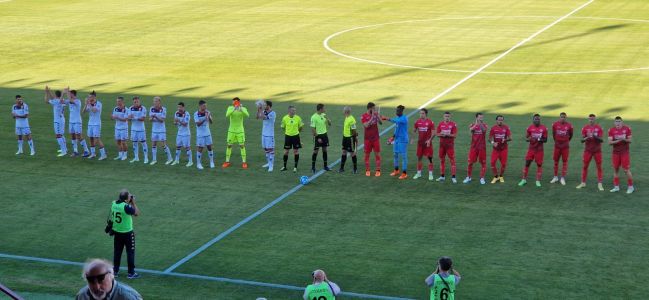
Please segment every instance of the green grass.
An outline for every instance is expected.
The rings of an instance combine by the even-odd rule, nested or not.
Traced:
[[[0,115],[0,177],[2,216],[0,253],[84,262],[88,257],[112,257],[112,240],[102,232],[109,205],[119,189],[127,187],[139,197],[143,216],[136,218],[138,268],[163,270],[295,186],[309,168],[311,141],[304,133],[299,174],[263,173],[264,156],[259,144],[260,123],[251,118],[246,124],[250,170],[240,170],[238,151],[233,154],[234,168],[200,171],[183,167],[147,166],[110,161],[100,162],[57,157],[50,110],[42,101],[44,85],[76,88],[83,96],[95,89],[104,104],[103,138],[111,159],[115,154],[109,111],[116,97],[142,95],[147,106],[159,94],[170,112],[183,100],[193,113],[199,99],[207,99],[210,110],[219,117],[212,127],[217,163],[223,161],[226,129],[225,109],[232,97],[239,96],[250,109],[257,98],[272,99],[280,117],[291,104],[305,120],[313,113],[316,103],[325,103],[334,124],[330,132],[330,161],[340,158],[342,107],[349,104],[358,118],[368,100],[380,104],[385,115],[402,103],[410,112],[468,74],[392,67],[349,60],[326,51],[321,43],[330,34],[355,27],[411,20],[427,21],[386,25],[348,32],[331,40],[332,48],[359,58],[417,67],[474,70],[586,1],[443,1],[355,1],[140,1],[136,3],[96,1],[0,1]],[[510,298],[642,298],[649,289],[636,283],[648,281],[647,191],[649,112],[644,98],[649,92],[649,70],[617,73],[547,75],[479,74],[428,107],[436,124],[444,111],[452,111],[461,129],[457,142],[458,178],[465,175],[469,135],[465,129],[476,111],[483,111],[490,125],[497,114],[504,114],[514,133],[505,185],[465,186],[411,180],[398,182],[386,175],[378,179],[329,172],[178,268],[178,272],[301,286],[308,284],[310,272],[321,267],[346,291],[424,299],[428,293],[423,283],[439,256],[451,255],[464,278],[456,293],[461,298],[477,299]],[[632,20],[649,20],[649,2],[636,0],[612,1],[599,0],[525,44],[486,70],[490,72],[554,72],[649,67],[649,23]],[[597,192],[592,165],[587,190],[578,190],[582,145],[573,140],[567,187],[548,184],[553,168],[547,144],[543,188],[517,187],[526,146],[522,138],[532,113],[540,112],[547,126],[564,110],[578,129],[588,113],[597,113],[604,128],[611,127],[613,117],[620,114],[633,129],[632,164],[637,190],[632,196]],[[301,297],[300,292],[145,274],[141,280],[127,282],[149,299],[198,298],[247,299],[258,297],[281,299]],[[0,282],[30,298],[72,297],[83,284],[78,267],[0,259]],[[15,94],[22,94],[31,108],[30,120],[38,155],[16,157],[10,108]],[[610,148],[604,147],[605,188],[611,188]],[[383,146],[383,169],[389,171],[392,158],[389,147]],[[409,147],[410,169],[415,169],[414,147]],[[168,140],[175,142],[175,129],[169,125]]]

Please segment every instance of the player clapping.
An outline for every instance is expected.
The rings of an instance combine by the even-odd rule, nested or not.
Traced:
[[[61,91],[55,91],[54,96],[47,85],[45,88],[45,103],[51,105],[53,110],[53,121],[54,130],[59,147],[59,152],[58,156],[61,157],[67,155],[67,148],[66,141],[64,136],[65,120],[64,113],[65,103],[61,96],[62,95]]]
[[[440,166],[441,176],[436,180],[440,182],[445,181],[445,157],[448,156],[451,166],[451,176],[452,183],[457,183],[456,176],[456,167],[454,145],[455,139],[457,135],[457,124],[451,120],[451,112],[445,112],[443,116],[443,121],[439,123],[436,133],[439,139],[439,148],[438,153],[440,161]]]
[[[625,125],[621,117],[617,116],[614,122],[614,127],[610,128],[608,132],[608,143],[613,147],[612,158],[612,162],[614,170],[614,179],[613,177],[614,188],[609,191],[612,192],[617,192],[620,190],[619,185],[619,169],[622,168],[626,175],[628,183],[627,194],[632,194],[634,190],[632,174],[630,170],[630,156],[629,145],[632,141],[632,135],[631,128]]]
[[[264,101],[259,100],[257,105],[258,109],[257,114],[257,119],[262,120],[262,146],[264,149],[266,155],[267,163],[261,167],[268,168],[268,172],[272,172],[274,164],[274,148],[275,144],[274,137],[274,125],[276,117],[276,113],[272,109],[272,102],[268,100]]]
[[[184,149],[188,158],[188,162],[185,167],[191,167],[193,164],[191,148],[190,143],[190,136],[191,136],[189,124],[191,119],[190,115],[185,109],[185,105],[183,102],[179,102],[174,118],[174,123],[178,128],[176,142],[176,155],[175,159],[171,165],[177,165],[179,162],[181,151],[184,147]]]
[[[197,142],[197,151],[196,155],[197,167],[199,170],[203,170],[202,161],[202,154],[203,148],[207,148],[209,157],[210,164],[210,168],[215,168],[214,160],[214,156],[212,148],[213,143],[211,133],[209,128],[209,124],[213,123],[213,119],[210,111],[207,110],[207,103],[203,100],[199,100],[199,110],[194,113],[194,121],[197,127]]]
[[[490,142],[493,148],[491,158],[491,166],[494,176],[491,182],[493,184],[497,182],[504,183],[504,174],[507,163],[508,153],[508,142],[512,140],[510,128],[504,124],[504,118],[501,114],[496,117],[496,125],[492,127],[489,134]],[[501,167],[499,172],[496,165],[499,160]]]
[[[125,107],[124,98],[120,96],[116,100],[116,107],[114,107],[111,117],[111,119],[115,121],[115,127],[114,138],[116,142],[119,153],[119,155],[113,159],[115,160],[126,160],[128,148],[127,144],[128,134],[128,127],[129,109]]]
[[[158,144],[162,145],[167,157],[167,161],[165,163],[167,166],[173,162],[171,153],[169,148],[166,142],[166,130],[165,121],[167,112],[166,107],[162,106],[160,97],[156,96],[153,100],[153,105],[150,109],[149,114],[149,119],[152,123],[152,133],[151,137],[152,141],[152,154],[151,165],[156,164],[157,160],[157,148]]]
[[[68,87],[64,89],[65,94],[69,97],[63,101],[68,106],[69,110],[69,131],[72,142],[73,148],[73,152],[70,156],[78,156],[78,143],[80,143],[84,150],[83,157],[89,157],[89,149],[85,140],[82,134],[82,120],[81,115],[82,105],[81,100],[77,98],[77,90],[70,90]]]
[[[224,168],[228,168],[230,165],[230,159],[232,151],[232,147],[234,143],[239,144],[242,161],[242,168],[247,170],[248,166],[246,159],[245,137],[244,122],[244,118],[250,117],[247,109],[241,105],[239,97],[234,97],[232,106],[229,106],[226,112],[226,116],[229,120],[229,125],[227,138],[226,159],[222,166]]]
[[[536,180],[536,186],[541,187],[542,166],[544,157],[544,153],[543,144],[547,142],[548,131],[545,125],[541,124],[541,118],[539,114],[534,114],[533,119],[533,124],[527,128],[525,140],[530,143],[525,158],[525,164],[522,178],[518,185],[522,186],[526,185],[529,168],[532,162],[535,161],[537,165]]]
[[[146,141],[146,133],[144,121],[145,121],[147,112],[145,107],[141,105],[140,97],[136,96],[133,99],[133,105],[129,109],[129,120],[131,120],[131,138],[133,145],[134,159],[131,160],[130,163],[139,162],[139,147],[141,144],[144,158],[144,163],[147,164],[148,162],[148,149]]]
[[[35,155],[35,148],[32,140],[30,128],[28,120],[29,114],[29,110],[28,106],[24,101],[21,95],[16,95],[15,98],[16,99],[15,103],[12,107],[12,116],[15,120],[15,133],[17,137],[18,145],[18,150],[16,155],[23,154],[23,138],[27,139],[30,150],[30,155]]]
[[[417,172],[413,179],[417,179],[421,177],[422,167],[423,169],[422,159],[424,156],[429,160],[428,167],[428,177],[430,181],[434,181],[433,168],[434,170],[433,157],[433,149],[432,142],[435,136],[435,127],[434,122],[427,117],[428,109],[422,108],[419,113],[419,118],[414,125],[414,133],[418,135],[417,149],[416,153],[417,157]]]
[[[472,137],[468,159],[467,176],[463,182],[466,184],[472,181],[472,174],[473,164],[477,161],[479,161],[481,166],[480,175],[480,184],[486,184],[484,177],[486,172],[486,134],[488,129],[488,125],[484,123],[484,117],[482,113],[477,113],[475,116],[475,120],[469,127]]]
[[[602,156],[601,145],[603,141],[603,129],[596,122],[596,114],[590,114],[588,118],[588,123],[581,129],[582,137],[581,142],[585,144],[583,155],[583,165],[582,169],[581,182],[576,188],[579,189],[586,187],[586,180],[590,161],[594,158],[596,165],[598,185],[598,191],[604,191],[602,182],[603,178],[602,163]]]
[[[90,156],[87,157],[90,159],[96,157],[96,150],[95,145],[98,145],[99,147],[100,156],[98,160],[103,160],[107,158],[107,157],[103,142],[101,140],[101,117],[102,103],[96,99],[96,94],[94,90],[86,97],[86,103],[82,111],[89,113],[88,130],[88,136],[90,140]]]
[[[382,125],[382,122],[379,111],[374,103],[370,102],[367,105],[367,112],[361,116],[361,122],[364,128],[364,150],[365,172],[365,176],[371,176],[370,167],[370,162],[369,162],[371,153],[374,152],[375,160],[375,176],[377,177],[381,175],[381,170],[380,139],[378,125]]]
[[[567,120],[567,113],[561,112],[559,120],[553,123],[552,128],[552,134],[555,142],[553,154],[554,168],[554,176],[550,183],[555,183],[559,180],[562,185],[566,185],[565,178],[568,166],[570,142],[573,136],[573,126]],[[563,162],[560,180],[558,176],[559,164],[560,159]]]

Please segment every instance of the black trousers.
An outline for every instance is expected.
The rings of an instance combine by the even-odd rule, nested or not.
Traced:
[[[133,231],[125,233],[121,233],[115,232],[114,237],[114,257],[113,261],[114,267],[114,273],[117,274],[119,270],[121,261],[122,251],[126,248],[127,259],[128,269],[128,274],[132,274],[135,273],[135,235]]]

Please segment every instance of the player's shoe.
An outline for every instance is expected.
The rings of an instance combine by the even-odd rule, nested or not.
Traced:
[[[371,175],[371,171],[370,170],[366,170],[365,172],[365,176],[370,177]]]
[[[179,160],[175,160],[171,163],[172,167],[174,165],[178,165],[179,164]]]
[[[261,166],[263,168],[268,168],[269,167],[269,163],[267,163]]]
[[[328,166],[324,166],[323,169],[325,171],[331,171],[331,170]]]
[[[586,183],[582,182],[575,188],[580,189],[584,188],[586,187]]]
[[[222,168],[227,168],[231,166],[230,162],[225,162],[222,164]]]
[[[565,186],[566,184],[565,178],[561,177],[560,180],[561,185]]]
[[[467,184],[471,182],[473,180],[469,177],[466,177],[463,181],[464,184]]]
[[[127,160],[127,156],[125,155],[120,159],[123,161]]]
[[[403,172],[398,178],[398,179],[403,180],[403,179],[407,179],[408,175],[407,177],[407,173]]]
[[[201,170],[205,169],[204,168],[201,163],[198,163],[197,165],[197,169]]]
[[[352,174],[358,174],[358,168],[357,170],[356,168],[352,170]]]
[[[152,160],[150,163],[150,165],[155,165],[157,162],[157,160]]]
[[[214,169],[215,168],[215,164],[212,162],[210,162],[210,168]]]
[[[598,190],[600,191],[604,191],[604,188],[602,183],[598,183]]]
[[[494,177],[491,181],[491,184],[495,184],[495,183],[499,182],[499,178],[498,177]]]
[[[344,168],[340,168],[338,171],[338,173],[344,173],[345,172]],[[314,169],[313,169],[314,171],[316,170]]]
[[[268,168],[268,172],[273,172],[273,166],[269,166]]]
[[[133,274],[128,274],[127,277],[129,279],[135,279],[140,278],[140,275],[137,273],[131,273]]]
[[[619,186],[614,186],[614,188],[609,191],[612,193],[617,192],[621,191],[620,190]]]
[[[20,150],[16,152],[16,156],[17,155],[23,154],[23,152],[24,151]]]
[[[435,179],[433,174],[431,173],[429,173],[428,181],[429,180],[430,181],[434,181]]]
[[[67,155],[67,152],[62,152],[58,154],[57,157],[62,157]]]
[[[316,173],[316,169],[314,168],[311,169],[311,170],[314,175]]]
[[[504,177],[502,176],[499,177],[499,182],[501,183],[505,183]]]
[[[380,170],[376,170],[374,176],[376,177],[380,177],[381,175],[381,171]]]
[[[90,154],[88,151],[84,151],[83,155],[81,156],[85,158],[91,155]]]
[[[413,177],[413,179],[418,179],[422,177],[422,176],[420,172],[416,173]]]
[[[92,159],[96,157],[96,155],[94,154],[92,154],[88,156],[87,155],[87,159]]]
[[[452,177],[451,180],[453,184],[456,184],[457,183],[457,179],[454,177]]]
[[[486,182],[484,178],[480,178],[480,184],[482,185],[486,184]]]
[[[394,177],[395,176],[399,175],[399,170],[394,170],[394,171],[389,174],[389,175]]]
[[[101,161],[107,159],[107,156],[105,155],[101,155],[98,160]]]
[[[139,158],[135,158],[131,160],[130,163],[132,163],[139,162]]]
[[[441,176],[437,178],[436,181],[439,182],[443,182],[445,181],[445,177],[443,176]]]
[[[537,180],[535,183],[536,187],[541,187],[541,181]]]
[[[518,184],[518,186],[523,186],[527,184],[527,180],[525,179],[521,179],[521,180]]]
[[[626,194],[630,194],[634,192],[635,190],[633,186],[628,186],[626,193]]]
[[[297,167],[294,167],[293,170],[294,173],[298,172],[297,171]]]
[[[33,149],[32,151],[31,149],[30,156],[34,156],[36,153]]]
[[[79,156],[79,153],[77,152],[72,152],[70,155],[70,157],[75,157]]]
[[[282,167],[280,170],[280,171],[284,172],[282,171],[287,171],[287,168],[286,167]]]
[[[193,161],[189,161],[186,165],[186,167],[190,167],[193,166],[194,162],[193,164]]]
[[[144,162],[144,164],[148,164],[149,162],[148,157],[145,157]]]
[[[242,168],[244,169],[248,169],[248,164],[245,162],[242,163]]]
[[[120,160],[123,158],[120,156],[115,157],[113,160],[115,161]]]
[[[552,184],[557,183],[559,180],[560,179],[556,176],[554,176],[552,180],[549,182]]]
[[[62,151],[63,150],[59,149],[58,148],[57,153],[61,153]]]
[[[174,160],[170,159],[166,161],[165,164],[166,165],[171,165],[169,164],[173,163]]]

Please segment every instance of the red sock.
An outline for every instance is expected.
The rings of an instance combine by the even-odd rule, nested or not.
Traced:
[[[633,182],[632,178],[629,177],[627,180],[628,186],[633,186]]]
[[[417,163],[417,170],[419,173],[422,169],[423,164],[421,163],[423,162],[419,161]]]
[[[619,177],[615,176],[613,179],[614,186],[619,186]]]
[[[434,166],[432,162],[428,164],[428,171],[431,172],[434,170]]]
[[[565,178],[567,174],[568,162],[567,158],[566,160],[563,161],[562,170],[562,177],[564,177]]]
[[[376,170],[380,170],[381,169],[380,165],[381,167],[381,158],[380,154],[376,153],[375,154],[375,160],[376,166]]]
[[[482,163],[481,165],[480,178],[484,178],[486,171],[486,163]]]
[[[523,170],[523,179],[526,179],[528,176],[529,166],[526,165]]]
[[[455,158],[451,158],[450,160],[451,164],[451,175],[454,176],[456,175],[456,169]]]
[[[536,178],[537,181],[540,181],[542,176],[542,167],[541,165],[537,165]]]
[[[603,172],[601,164],[597,164],[597,174],[598,182],[601,183],[603,179]]]
[[[370,153],[366,152],[364,155],[364,159],[366,170],[370,170]]]
[[[445,159],[441,159],[440,162],[440,174],[445,174]]]
[[[588,164],[584,163],[582,168],[582,172],[581,181],[585,183],[587,178],[588,166],[589,168]]]
[[[557,177],[558,175],[559,164],[559,160],[554,160],[554,176]]]
[[[472,173],[473,165],[473,163],[469,163],[467,167],[467,177],[471,177]]]

